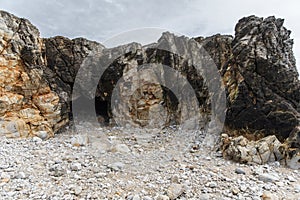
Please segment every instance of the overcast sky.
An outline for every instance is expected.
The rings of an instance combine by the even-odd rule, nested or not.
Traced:
[[[295,43],[294,52],[300,70],[300,0],[195,0],[90,0],[0,0],[0,8],[21,17],[29,19],[32,23],[38,27],[43,37],[49,37],[59,35],[67,36],[71,38],[78,37],[84,37],[104,43],[109,46],[111,43],[104,41],[119,33],[126,31],[148,27],[160,28],[158,29],[147,29],[157,33],[161,29],[183,34],[187,36],[207,36],[218,33],[225,34],[234,34],[234,26],[240,18],[254,14],[261,17],[266,17],[272,15],[285,19],[285,26],[292,31],[292,37]],[[141,32],[136,36],[145,34],[147,32]]]

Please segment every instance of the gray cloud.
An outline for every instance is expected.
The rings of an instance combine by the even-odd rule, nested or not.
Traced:
[[[190,36],[206,36],[218,33],[229,34],[234,34],[234,26],[238,20],[242,17],[254,14],[263,17],[274,15],[285,19],[285,26],[292,31],[292,36],[295,42],[294,50],[296,58],[300,63],[300,26],[297,24],[300,19],[300,13],[298,9],[300,5],[299,1],[295,0],[284,1],[280,0],[265,1],[259,0],[236,1],[236,0],[154,0],[136,0],[134,1],[126,0],[47,0],[43,1],[39,0],[1,0],[1,8],[21,17],[27,18],[38,27],[43,37],[49,37],[57,35],[63,35],[71,38],[78,37],[84,37],[102,42],[114,35],[124,31],[146,27],[155,27],[174,32],[178,32]]]

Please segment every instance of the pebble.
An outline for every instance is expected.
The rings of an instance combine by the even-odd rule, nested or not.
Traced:
[[[170,200],[173,200],[177,198],[181,195],[183,194],[184,190],[184,189],[183,185],[175,183],[172,183],[167,190],[167,196],[168,196]]]
[[[295,178],[291,176],[287,176],[287,179],[291,182],[296,182],[296,179]]]
[[[300,193],[300,185],[295,185],[295,192]]]
[[[274,182],[279,180],[279,177],[275,174],[262,174],[258,176],[258,180],[265,182]]]
[[[80,195],[82,191],[82,187],[78,186],[77,185],[74,189],[74,194],[78,196],[79,195]]]
[[[241,174],[245,175],[247,173],[241,168],[236,168],[235,171],[235,173],[240,174]]]
[[[177,175],[173,175],[171,178],[171,183],[179,183],[179,176]]]
[[[15,178],[20,179],[25,179],[26,178],[26,174],[23,172],[19,172],[15,177]]]
[[[211,188],[215,188],[219,185],[215,182],[211,182],[206,185]]]
[[[235,187],[232,189],[232,193],[235,195],[237,195],[239,193],[239,189]]]
[[[239,191],[245,192],[246,191],[248,187],[245,185],[240,185],[239,189],[241,190]]]
[[[88,145],[89,141],[89,137],[86,135],[77,135],[71,138],[71,144],[74,146],[78,147],[80,146],[84,146]]]
[[[114,163],[113,163],[109,165],[108,164],[108,168],[109,168],[115,171],[122,171],[125,165],[124,163],[120,162],[116,162]]]
[[[170,200],[170,198],[168,196],[164,195],[160,195],[155,199],[158,200]]]
[[[43,140],[47,139],[48,137],[48,132],[46,131],[38,131],[36,134],[36,136]]]
[[[199,199],[200,200],[210,200],[211,199],[210,194],[202,194]]]
[[[140,200],[140,196],[138,195],[134,195],[132,199],[133,200]]]
[[[81,170],[82,167],[80,163],[72,163],[70,167],[71,170],[73,171],[77,171]]]
[[[34,142],[39,143],[43,141],[44,140],[39,137],[35,136],[32,138],[33,143]]]
[[[111,150],[112,152],[125,153],[129,153],[130,151],[129,147],[125,144],[116,144]]]

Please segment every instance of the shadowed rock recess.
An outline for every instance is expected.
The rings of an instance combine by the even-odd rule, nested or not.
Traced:
[[[124,101],[114,107],[118,112],[114,119],[122,118],[121,125],[126,125],[129,121],[135,126],[148,127],[160,127],[179,124],[192,119],[195,115],[200,114],[198,121],[200,128],[205,128],[214,113],[219,113],[218,117],[222,118],[221,98],[225,98],[227,108],[220,148],[225,156],[240,162],[261,164],[272,161],[281,160],[293,168],[300,169],[300,105],[300,84],[292,50],[293,40],[289,38],[291,32],[283,26],[283,20],[270,17],[265,19],[252,16],[241,19],[235,27],[235,36],[223,35],[215,35],[207,38],[201,37],[191,39],[184,37],[179,37],[167,32],[162,35],[158,42],[144,46],[137,43],[133,43],[109,49],[98,43],[82,38],[70,39],[59,36],[51,38],[40,38],[39,31],[28,20],[20,18],[0,10],[0,133],[12,137],[38,136],[44,139],[51,137],[69,123],[73,118],[71,110],[72,101],[95,105],[100,124],[114,124],[111,100],[114,89],[118,90]],[[213,61],[219,72],[221,79],[212,92],[208,87],[215,79],[210,61]],[[84,76],[75,80],[78,71],[83,62],[89,63],[89,67],[82,69]],[[178,75],[170,73],[163,66],[177,71],[188,82],[181,82]],[[159,72],[150,70],[148,75],[138,73],[142,70],[152,69],[155,65]],[[197,101],[192,99],[188,89],[191,85]],[[72,90],[76,83],[78,90],[72,95]],[[226,98],[220,94],[224,88],[226,92]],[[104,73],[99,80],[95,74]],[[199,52],[202,56],[196,57]],[[206,54],[201,53],[205,49]]]

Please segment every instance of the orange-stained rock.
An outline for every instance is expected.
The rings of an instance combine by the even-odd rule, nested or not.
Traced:
[[[0,14],[0,29],[0,134],[5,134],[10,137],[25,137],[37,135],[38,136],[43,135],[44,139],[52,136],[56,131],[67,123],[68,119],[61,119],[61,104],[59,100],[59,96],[52,90],[44,76],[44,69],[46,65],[45,61],[42,55],[43,47],[43,42],[39,35],[39,31],[27,20],[18,18],[8,13],[2,11]],[[57,127],[58,122],[62,122],[59,127]]]

